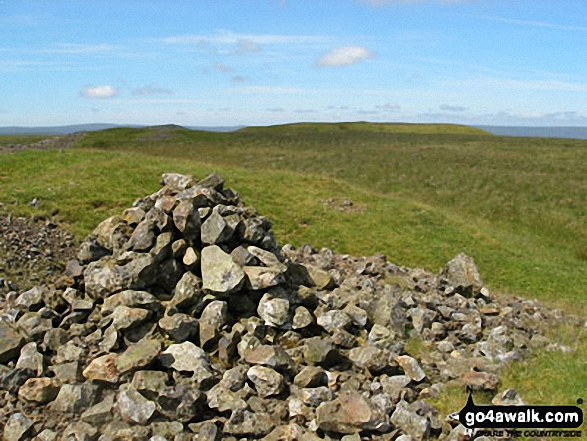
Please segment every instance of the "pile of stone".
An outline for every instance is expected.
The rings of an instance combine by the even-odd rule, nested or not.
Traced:
[[[66,272],[68,285],[64,290],[43,286],[7,296],[0,322],[0,426],[5,440],[197,440],[202,441],[250,439],[278,440],[419,440],[431,437],[461,439],[465,429],[456,422],[444,420],[430,403],[451,382],[497,393],[500,364],[519,359],[532,347],[553,345],[537,331],[543,324],[560,320],[560,313],[547,310],[534,301],[492,296],[484,286],[472,259],[463,254],[456,257],[438,275],[388,264],[383,256],[357,258],[304,246],[297,250],[288,245],[280,249],[271,231],[271,223],[248,206],[215,174],[198,182],[188,175],[164,174],[160,191],[135,202],[131,208],[102,222],[80,247],[76,261],[69,261]],[[416,341],[421,347],[415,358],[405,352]],[[514,391],[507,391],[500,400],[519,400]]]

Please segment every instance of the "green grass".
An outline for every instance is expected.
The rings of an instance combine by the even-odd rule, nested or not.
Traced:
[[[412,212],[414,223],[404,222],[402,210],[378,211],[373,223],[387,225],[392,222],[394,229],[353,231],[353,250],[363,253],[384,252],[403,264],[421,266],[435,270],[456,251],[466,251],[476,259],[488,284],[497,290],[555,302],[563,301],[572,307],[579,302],[584,305],[584,282],[587,276],[587,142],[574,140],[496,137],[477,129],[453,125],[387,124],[360,123],[312,124],[306,123],[269,127],[251,127],[232,133],[211,133],[164,126],[147,129],[114,129],[93,133],[79,142],[78,146],[113,151],[139,152],[150,156],[207,162],[219,167],[237,167],[265,173],[269,170],[280,170],[342,181],[366,192],[368,197],[386,196],[423,209],[417,216]],[[338,251],[349,251],[349,240],[342,237],[331,245]],[[388,235],[398,235],[411,240],[389,240]],[[343,236],[348,232],[343,228],[336,233]],[[395,247],[410,245],[405,252]],[[394,217],[403,222],[395,222],[385,217]],[[315,235],[313,228],[306,237]]]

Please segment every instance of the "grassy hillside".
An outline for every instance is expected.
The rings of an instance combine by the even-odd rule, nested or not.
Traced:
[[[387,196],[426,208],[430,219],[419,218],[413,223],[393,223],[402,214],[396,210],[387,212],[379,218],[380,231],[369,236],[364,232],[353,232],[357,241],[366,247],[343,248],[341,238],[334,248],[339,251],[369,253],[383,251],[400,263],[436,269],[458,251],[470,252],[480,264],[488,282],[497,289],[547,300],[570,299],[571,304],[584,297],[583,282],[587,277],[587,142],[573,140],[495,137],[477,129],[452,125],[343,123],[339,124],[297,124],[269,127],[251,127],[232,133],[193,132],[173,125],[144,129],[115,129],[92,133],[79,143],[79,147],[140,153],[155,157],[175,158],[258,171],[283,170],[342,181],[371,195]],[[391,224],[399,235],[407,236],[416,245],[401,251],[392,243],[384,246]],[[439,227],[429,225],[437,221],[450,225],[453,231],[446,236]]]

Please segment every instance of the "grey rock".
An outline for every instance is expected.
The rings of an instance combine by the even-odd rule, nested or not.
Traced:
[[[156,227],[153,221],[145,219],[138,224],[125,246],[126,249],[140,252],[149,251],[154,246],[156,239]]]
[[[226,324],[228,312],[228,306],[226,302],[217,300],[211,302],[204,308],[199,321],[199,329],[200,347],[205,348],[209,345],[217,341],[219,337],[221,328]]]
[[[204,248],[202,251],[202,260],[201,267],[203,283],[203,289],[208,292],[215,294],[230,294],[239,290],[245,279],[245,273],[232,259],[230,255],[224,252],[221,248],[216,245],[212,245]]]
[[[89,408],[81,414],[80,419],[84,422],[91,424],[98,425],[104,424],[112,419],[112,414],[114,406],[114,394],[109,394],[100,402],[93,406]]]
[[[254,413],[247,410],[239,410],[232,412],[230,417],[226,422],[224,426],[224,433],[241,437],[260,437],[268,434],[275,426],[269,414],[265,413]]]
[[[314,337],[305,340],[303,351],[303,354],[305,362],[311,365],[329,365],[333,362],[335,362],[339,354],[331,340],[318,337]]]
[[[82,441],[95,441],[99,436],[98,429],[85,422],[73,422],[66,427],[63,432],[62,437],[63,440]]]
[[[300,372],[294,377],[293,383],[300,388],[313,388],[328,385],[328,377],[326,373],[322,368],[314,366],[304,366]]]
[[[197,372],[201,370],[209,370],[209,363],[207,355],[202,349],[198,347],[192,342],[187,341],[180,344],[171,344],[166,350],[162,352],[159,358],[164,367],[170,367],[178,371]]]
[[[426,376],[426,375],[415,358],[406,355],[396,357],[396,360],[406,375],[412,380],[418,382],[422,381]]]
[[[217,210],[213,210],[212,214],[208,217],[201,227],[201,240],[204,245],[214,245],[221,244],[230,239],[234,231],[227,223],[223,217],[219,214]]]
[[[350,349],[348,358],[359,368],[368,370],[373,374],[379,374],[389,366],[389,360],[387,354],[381,349],[374,347],[358,347]]]
[[[316,411],[318,427],[323,430],[335,432],[343,434],[351,434],[356,433],[362,430],[375,430],[387,421],[380,411],[361,395],[356,393],[341,393],[335,400],[323,403],[319,405]]]
[[[163,173],[160,181],[161,185],[163,185],[173,189],[181,191],[194,186],[196,184],[196,180],[192,176],[188,175],[184,175],[177,173]]]
[[[145,338],[132,345],[129,345],[125,351],[117,356],[115,360],[115,366],[118,372],[121,374],[137,369],[141,369],[149,365],[161,352],[161,342],[155,339]]]
[[[446,278],[450,284],[456,288],[457,292],[467,297],[470,297],[476,294],[484,286],[477,268],[473,259],[465,254],[461,253],[448,262],[441,275]]]
[[[285,282],[284,267],[280,266],[267,267],[251,266],[242,267],[248,279],[248,286],[254,291],[266,289],[275,286],[277,286]]]
[[[118,412],[123,419],[132,423],[144,425],[148,422],[153,415],[156,409],[156,404],[153,402],[148,400],[137,391],[131,388],[120,389],[116,398],[116,407]]]
[[[264,320],[266,325],[279,327],[285,325],[289,319],[289,312],[290,304],[287,299],[276,297],[266,292],[261,299],[258,306],[257,311],[260,317]]]
[[[81,384],[64,384],[61,388],[55,400],[50,405],[51,409],[56,412],[65,413],[80,413],[84,411],[95,404],[98,396],[99,388],[95,385],[87,383]]]
[[[173,221],[177,229],[183,234],[183,238],[188,241],[193,240],[199,236],[202,225],[197,207],[195,207],[192,201],[186,200],[182,200],[173,211]]]
[[[116,366],[116,362],[117,354],[106,354],[91,361],[89,365],[83,370],[83,375],[86,379],[94,381],[101,381],[111,383],[117,383],[119,379],[120,374]]]
[[[322,387],[308,388],[301,389],[300,394],[300,398],[303,403],[308,406],[313,407],[318,407],[321,403],[331,401],[333,400],[335,396],[333,392],[329,388],[325,386],[320,386]]]
[[[404,401],[400,401],[390,419],[393,424],[400,428],[415,440],[421,440],[427,437],[430,429],[430,424],[426,417],[421,416],[417,413],[409,408],[409,405]]]
[[[198,320],[187,314],[178,313],[170,316],[165,316],[159,320],[158,325],[167,335],[171,339],[178,343],[193,339],[198,333]]]
[[[146,371],[139,371],[135,372],[131,383],[131,385],[134,389],[140,392],[157,394],[167,386],[168,379],[168,375],[166,372],[158,371]]]
[[[175,307],[181,310],[186,310],[190,307],[197,304],[202,297],[202,280],[189,271],[184,274],[176,285],[174,295],[169,305]]]
[[[335,310],[330,310],[320,314],[317,313],[317,324],[323,328],[330,333],[334,333],[336,330],[343,329],[347,328],[351,323],[351,318],[347,314],[340,310],[334,309]]]
[[[262,345],[257,347],[247,354],[245,357],[246,362],[255,365],[262,365],[270,367],[280,371],[292,370],[295,366],[294,362],[284,349],[279,346]]]
[[[257,392],[261,397],[267,397],[279,394],[283,389],[284,385],[284,377],[280,374],[272,369],[264,366],[257,366],[259,365],[250,367],[247,373],[247,376],[254,385]]]
[[[21,413],[15,413],[10,416],[4,428],[4,441],[20,441],[26,439],[27,433],[32,426],[33,425],[33,421],[27,418]]]
[[[6,363],[16,358],[19,354],[21,348],[24,344],[25,338],[16,328],[5,321],[0,320],[0,363]]]
[[[182,262],[189,271],[194,271],[200,266],[201,260],[200,254],[192,247],[188,247],[185,252],[182,258]]]
[[[22,347],[20,352],[20,356],[16,364],[16,369],[29,369],[34,372],[35,372],[37,376],[42,376],[44,369],[44,364],[43,355],[37,351],[37,345],[35,342],[31,342]]]

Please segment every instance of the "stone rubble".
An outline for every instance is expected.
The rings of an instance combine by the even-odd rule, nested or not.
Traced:
[[[3,299],[0,321],[0,428],[6,440],[98,440],[205,441],[258,439],[269,440],[389,440],[456,439],[465,432],[458,422],[441,420],[438,410],[427,401],[448,385],[462,385],[464,406],[467,386],[495,394],[500,391],[499,366],[525,356],[531,349],[552,344],[539,330],[564,319],[559,311],[551,311],[535,301],[493,295],[485,288],[472,258],[460,253],[439,274],[396,266],[382,256],[352,257],[310,247],[277,246],[269,220],[257,214],[216,174],[197,182],[192,176],[165,173],[159,191],[136,201],[131,208],[102,222],[81,244],[75,262],[68,263],[67,287],[39,286],[23,292],[12,292]],[[514,389],[497,394],[494,402],[524,403]],[[423,347],[416,353],[406,354],[407,346],[416,340]]]

